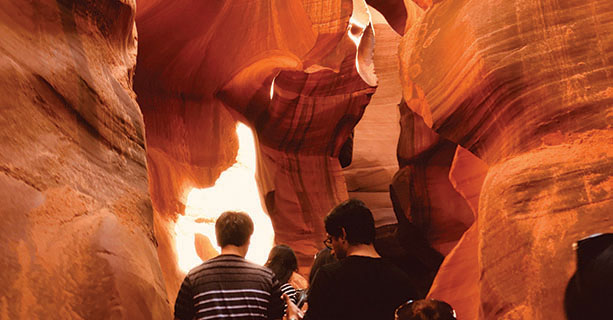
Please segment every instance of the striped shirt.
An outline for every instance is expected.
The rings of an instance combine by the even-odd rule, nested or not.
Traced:
[[[280,288],[281,292],[287,294],[290,299],[294,304],[298,304],[297,297],[297,293],[295,289],[291,284],[287,283],[286,283],[280,286]],[[287,309],[287,305],[285,303],[284,306],[284,314]]]
[[[189,272],[182,283],[175,305],[175,319],[197,319],[201,320],[218,319],[248,320],[282,319],[284,303],[281,299],[280,285],[271,270],[249,262],[243,258],[235,255],[220,255],[203,263]]]
[[[282,285],[281,285],[280,289],[282,292],[283,293],[287,294],[293,303],[296,304],[297,302],[297,293],[295,289],[291,284],[287,283],[286,283]]]

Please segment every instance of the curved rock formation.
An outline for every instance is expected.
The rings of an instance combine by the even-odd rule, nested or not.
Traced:
[[[222,172],[236,161],[238,141],[235,130],[238,119],[256,130],[260,195],[274,225],[277,243],[289,243],[298,254],[301,272],[306,273],[325,235],[322,218],[334,205],[352,195],[372,206],[377,223],[377,249],[415,274],[415,284],[424,294],[439,269],[428,296],[450,302],[464,319],[563,319],[561,303],[566,283],[574,269],[573,241],[595,232],[613,232],[613,37],[613,3],[609,0],[486,0],[482,1],[408,0],[252,0],[242,1],[138,0],[73,1],[69,0],[0,3],[0,191],[0,318],[167,319],[183,274],[178,268],[174,235],[177,216],[184,213],[188,191],[213,185]],[[205,236],[194,236],[198,255],[204,259],[216,253]],[[381,11],[391,28],[369,13],[367,3]],[[140,107],[140,114],[132,87],[133,72]],[[138,24],[138,59],[136,47],[135,18]]]
[[[419,24],[406,35],[401,50],[401,69],[404,97],[409,107],[422,116],[426,123],[443,137],[459,144],[485,161],[489,167],[480,198],[478,218],[479,300],[462,300],[466,304],[477,303],[483,319],[508,319],[523,318],[544,319],[563,318],[561,303],[565,286],[573,270],[574,258],[570,243],[589,234],[613,230],[609,216],[613,208],[612,105],[613,37],[609,31],[613,26],[613,4],[609,1],[549,1],[527,0],[491,1],[444,1],[431,7]],[[458,297],[449,296],[449,300],[459,301]]]
[[[233,162],[236,148],[233,130],[235,118],[254,128],[258,143],[258,181],[261,193],[275,228],[276,242],[291,244],[298,256],[303,272],[308,271],[312,257],[322,245],[324,235],[322,217],[337,203],[348,197],[338,158],[340,150],[358,121],[373,92],[376,79],[372,71],[372,29],[364,1],[325,1],[259,1],[204,3],[183,0],[162,2],[142,0],[136,17],[139,30],[139,53],[135,84],[147,129],[149,175],[154,208],[160,215],[159,238],[171,241],[173,218],[183,213],[186,194],[191,187],[212,185],[219,174]],[[172,301],[182,278],[173,259],[172,245],[167,243],[158,247],[169,295]],[[347,33],[352,14],[352,26]]]
[[[143,122],[132,91],[132,75],[136,60],[134,1],[42,1],[2,2],[0,6],[0,75],[0,193],[0,250],[0,319],[40,319],[49,318],[82,319],[169,319],[170,315],[156,252],[151,205],[147,188]]]
[[[392,197],[397,199],[398,204],[397,208],[402,211],[396,214],[402,214],[423,233],[430,245],[444,255],[451,250],[473,222],[474,216],[465,198],[458,193],[449,179],[449,174],[456,148],[455,144],[440,137],[424,124],[423,119],[412,112],[404,103],[400,105],[401,111],[401,133],[398,145],[398,158],[400,169],[392,183]]]
[[[349,197],[363,200],[374,213],[376,227],[397,223],[389,195],[389,185],[394,174],[398,169],[396,153],[396,147],[400,130],[398,123],[398,116],[397,104],[401,97],[401,89],[398,71],[397,46],[401,38],[396,33],[377,12],[371,9],[371,13],[375,35],[374,60],[375,70],[378,80],[378,86],[363,115],[353,132],[352,139],[353,146],[351,163],[343,169]]]
[[[478,224],[477,217],[479,210],[479,198],[488,167],[484,162],[462,147],[457,147],[449,174],[449,179],[457,192],[463,196],[472,210],[475,220],[456,245],[447,255],[440,267],[428,294],[428,298],[442,300],[454,306],[458,319],[477,319],[479,315],[479,306],[475,303],[466,303],[466,301],[479,301],[479,276],[480,278],[478,259]]]

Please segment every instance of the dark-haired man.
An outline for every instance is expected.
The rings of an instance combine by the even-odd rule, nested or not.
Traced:
[[[374,248],[375,231],[374,220],[371,212],[362,201],[351,199],[340,204],[331,211],[325,219],[325,226],[328,237],[323,243],[330,248],[339,261],[328,265],[322,266],[315,276],[310,291],[308,300],[309,308],[304,319],[312,320],[375,319],[394,319],[394,312],[397,307],[408,300],[417,298],[414,290],[407,275],[395,266],[381,258]]]
[[[215,228],[217,241],[222,250],[220,255],[205,262],[190,271],[185,278],[182,284],[175,303],[175,319],[183,319],[249,319],[283,319],[284,302],[281,298],[280,285],[272,272],[267,268],[248,262],[244,258],[247,253],[254,227],[252,221],[248,215],[242,212],[229,211],[222,214],[216,221]]]

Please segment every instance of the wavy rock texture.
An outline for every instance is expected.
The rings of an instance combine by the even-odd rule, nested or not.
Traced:
[[[169,298],[173,301],[182,277],[176,266],[172,226],[175,216],[183,213],[186,194],[192,187],[212,185],[222,171],[233,163],[236,152],[235,119],[241,120],[254,129],[258,142],[258,181],[262,197],[273,222],[277,243],[290,243],[298,255],[300,265],[306,272],[324,237],[322,217],[336,204],[348,197],[338,158],[342,147],[361,116],[374,90],[372,54],[373,36],[363,1],[357,1],[357,24],[351,27],[351,37],[347,32],[353,1],[249,1],[235,2],[151,1],[143,0],[138,3],[139,52],[135,84],[147,129],[148,162],[152,197],[155,210],[159,215],[158,238],[167,241],[159,247]],[[360,44],[356,49],[355,38]]]
[[[274,95],[268,109],[261,113],[255,126],[260,144],[260,167],[258,171],[260,190],[265,195],[275,196],[266,203],[275,231],[275,242],[291,244],[298,256],[302,272],[308,272],[312,258],[321,248],[321,243],[326,235],[323,225],[323,218],[335,205],[348,197],[344,178],[338,158],[342,146],[361,117],[374,89],[366,84],[357,73],[354,55],[346,58],[339,72],[321,71],[309,74],[302,72],[282,72],[276,77]]]
[[[478,242],[478,226],[477,215],[479,211],[479,198],[484,180],[488,171],[488,167],[484,162],[462,147],[457,147],[449,174],[449,178],[455,190],[465,198],[473,213],[475,220],[456,245],[446,256],[438,271],[428,294],[428,299],[436,299],[445,301],[454,306],[458,319],[477,319],[479,315],[478,305],[474,303],[466,303],[466,301],[477,301],[479,297],[479,285]],[[459,291],[463,294],[458,295]]]
[[[563,319],[562,299],[565,286],[574,268],[574,255],[570,246],[573,241],[595,232],[611,232],[613,228],[610,213],[613,208],[613,133],[613,91],[611,87],[613,71],[613,37],[609,31],[613,28],[613,3],[609,1],[541,1],[529,0],[491,1],[444,1],[431,7],[419,24],[406,35],[401,46],[401,71],[404,97],[409,107],[422,116],[426,123],[443,137],[459,144],[486,162],[489,168],[480,196],[477,233],[480,276],[478,300],[464,300],[465,304],[478,304],[481,319]],[[451,296],[449,300],[463,300]]]
[[[401,113],[401,132],[398,144],[398,159],[400,170],[394,177],[392,184],[393,197],[397,200],[397,209],[402,210],[396,215],[402,215],[419,230],[431,246],[444,255],[448,254],[473,222],[474,216],[465,198],[455,190],[449,178],[449,174],[456,148],[456,144],[440,137],[424,124],[422,119],[402,103],[400,107]]]
[[[155,249],[151,204],[147,188],[143,122],[131,88],[136,49],[134,21],[135,3],[131,1],[56,1],[4,2],[0,4],[0,75],[0,172],[0,251],[0,319],[42,319],[46,318],[83,319],[167,319],[171,316]]]
[[[353,132],[353,147],[352,152],[353,158],[350,165],[343,169],[349,197],[362,199],[374,213],[376,226],[388,225],[397,223],[389,195],[389,185],[394,174],[398,169],[395,151],[400,131],[398,123],[399,117],[397,105],[401,98],[401,89],[398,71],[397,47],[401,37],[387,24],[382,16],[375,11],[371,9],[376,40],[374,51],[374,62],[376,75],[379,81],[377,89],[363,115]]]
[[[407,254],[415,259],[411,264],[419,266],[409,270],[412,275],[418,274],[416,286],[426,295],[445,255],[451,252],[474,221],[474,215],[465,197],[452,184],[449,177],[457,147],[454,143],[442,138],[430,129],[419,116],[412,112],[403,101],[399,106],[401,116],[400,120],[401,130],[398,142],[397,157],[400,168],[394,176],[390,186],[390,193],[398,223],[398,238],[401,246]]]

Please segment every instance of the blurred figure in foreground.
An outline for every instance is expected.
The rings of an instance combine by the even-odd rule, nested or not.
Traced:
[[[613,233],[606,233],[604,234],[596,234],[580,240],[574,246],[577,256],[577,269],[574,275],[570,279],[566,289],[564,303],[566,315],[568,320],[590,319],[591,320],[608,319],[613,319]]]
[[[395,320],[455,320],[456,316],[455,312],[449,304],[445,302],[436,300],[429,299],[427,300],[418,300],[414,301],[410,300],[399,306],[395,312]]]

